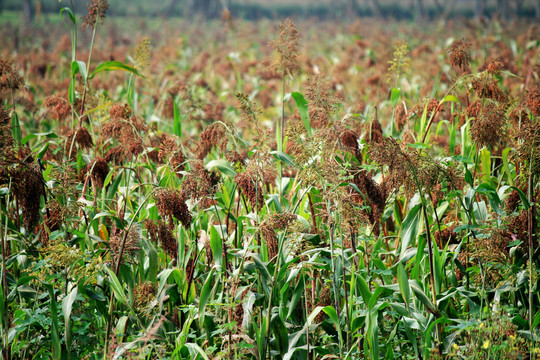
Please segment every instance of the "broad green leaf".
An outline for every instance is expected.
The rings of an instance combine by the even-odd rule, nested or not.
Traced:
[[[455,153],[456,139],[456,124],[452,123],[449,126],[449,146],[450,154],[454,154]]]
[[[408,307],[410,303],[410,289],[408,280],[408,276],[403,265],[399,262],[397,269],[397,275],[401,294],[407,306]]]
[[[312,131],[309,117],[308,104],[306,100],[302,94],[298,92],[292,92],[291,95],[293,99],[294,99],[296,103],[302,120],[308,136],[311,136]]]
[[[341,333],[340,328],[339,318],[335,309],[333,306],[327,306],[322,309],[329,317],[336,327],[336,330],[339,332],[337,333]]]
[[[400,99],[401,97],[401,90],[398,88],[392,88],[391,93],[391,98],[392,106],[395,107]]]
[[[144,78],[144,76],[139,73],[137,69],[124,63],[117,61],[107,61],[98,65],[94,70],[89,76],[90,79],[94,78],[99,73],[104,71],[108,71],[119,70],[126,71],[140,77]]]
[[[508,155],[511,150],[511,148],[505,148],[502,153],[503,167],[504,171],[507,175],[507,179],[510,185],[514,185],[514,181],[512,173],[510,169]]]
[[[173,114],[174,118],[173,125],[173,133],[180,138],[182,137],[182,127],[181,118],[178,106],[176,101],[174,101],[173,104]]]
[[[55,294],[54,289],[52,285],[45,282],[44,284],[48,291],[50,299],[51,318],[52,326],[52,332],[51,336],[52,340],[52,344],[51,355],[54,360],[60,360],[62,357],[60,338],[59,334],[58,315],[57,303]]]
[[[199,325],[201,329],[203,328],[205,313],[206,306],[211,292],[213,279],[214,269],[212,269],[209,273],[207,277],[203,287],[200,294],[199,307]]]
[[[421,216],[420,210],[422,205],[419,204],[410,209],[407,215],[403,221],[401,231],[401,238],[402,236],[401,245],[400,258],[403,257],[409,245],[414,243],[416,239],[420,222]]]
[[[81,75],[85,83],[87,82],[87,78],[88,76],[86,68],[86,64],[82,61],[78,60],[79,61],[73,61],[71,65],[71,76],[74,77],[77,73],[81,73]]]
[[[76,24],[77,20],[76,21],[76,17],[73,11],[68,7],[63,7],[59,12],[60,16],[61,15],[65,12],[67,13],[69,17],[73,24]]]
[[[129,316],[123,316],[119,318],[116,325],[116,335],[121,342],[126,333],[126,326],[129,319]]]
[[[127,298],[123,288],[118,278],[114,272],[106,266],[105,269],[109,275],[109,280],[114,293],[116,297],[122,304],[126,304],[127,302]]]
[[[277,347],[282,357],[285,355],[288,350],[289,346],[288,332],[285,324],[282,318],[277,314],[271,319],[271,327],[275,337]]]
[[[483,180],[486,184],[490,182],[491,172],[491,155],[490,151],[486,148],[484,148],[483,150],[482,148],[480,155]]]
[[[442,103],[449,102],[459,102],[459,100],[456,96],[452,95],[446,95],[442,101]]]
[[[200,355],[203,359],[208,360],[209,360],[209,358],[201,347],[195,343],[186,343],[185,346],[189,351],[192,357],[192,359],[195,359],[197,355]]]
[[[210,231],[210,244],[214,259],[215,264],[218,266],[218,269],[221,269],[223,261],[223,241],[219,233],[215,227],[216,226],[211,226]]]
[[[205,168],[210,171],[211,170],[215,168],[217,168],[219,171],[228,176],[233,177],[237,174],[236,173],[234,169],[229,162],[224,159],[215,159],[217,160],[212,160],[205,165]]]
[[[106,212],[102,212],[97,214],[96,214],[92,220],[92,223],[102,218],[111,218],[115,223],[117,228],[119,229],[123,229],[124,227],[123,222],[116,216],[110,213]]]
[[[38,135],[33,133],[31,134],[30,134],[26,136],[21,140],[21,144],[24,145],[29,142],[29,141],[38,137]]]
[[[294,158],[287,154],[281,151],[271,151],[270,154],[271,154],[278,160],[288,165],[293,167],[295,166],[294,162]]]
[[[78,291],[78,288],[75,286],[70,292],[62,301],[62,311],[64,316],[65,328],[64,330],[66,346],[68,350],[71,349],[71,325],[70,323],[73,304],[76,299]]]
[[[360,293],[366,305],[369,304],[370,298],[371,300],[371,295],[372,295],[369,289],[369,287],[366,281],[362,275],[358,273],[357,277]]]
[[[531,330],[536,328],[540,323],[540,311],[538,311],[534,317],[532,325],[532,329]]]
[[[22,137],[22,136],[19,119],[17,112],[13,111],[11,120],[12,134],[13,138],[17,144],[21,143]]]
[[[437,310],[435,306],[421,288],[413,281],[409,281],[410,288],[412,289],[415,295],[420,301],[431,313],[436,314]]]
[[[511,186],[512,189],[518,192],[519,195],[525,209],[527,210],[530,208],[530,204],[528,200],[526,195],[524,194],[522,190],[521,190],[515,186]]]

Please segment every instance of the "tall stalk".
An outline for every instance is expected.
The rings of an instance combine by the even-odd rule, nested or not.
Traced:
[[[88,79],[88,75],[90,70],[90,66],[93,50],[97,26],[97,22],[96,20],[96,25],[93,27],[92,36],[91,40],[89,53],[87,62],[86,67],[86,77],[84,80],[84,88],[82,100],[81,105],[79,123],[79,127],[83,126],[82,125],[82,121],[85,107],[85,102],[87,93],[88,85],[87,83]]]
[[[528,285],[529,285],[528,298],[529,304],[528,309],[529,315],[528,317],[529,327],[531,334],[530,355],[533,360],[537,357],[533,349],[534,348],[535,336],[533,326],[534,309],[533,308],[533,271],[537,271],[533,265],[533,253],[534,251],[532,238],[533,236],[533,230],[534,210],[535,206],[533,200],[533,184],[535,184],[533,180],[534,176],[532,172],[532,161],[533,163],[532,154],[529,160],[528,198],[528,201],[530,205],[528,212],[528,265],[529,278]]]
[[[8,290],[7,277],[6,259],[7,255],[7,240],[8,218],[6,213],[6,223],[4,227],[4,232],[2,232],[2,224],[0,220],[0,234],[2,246],[2,283],[4,307],[3,311],[4,317],[2,320],[3,339],[3,349],[2,353],[5,360],[11,359],[8,334],[10,325],[9,322]],[[6,203],[6,210],[10,200],[11,188],[11,177],[10,177],[7,200]]]

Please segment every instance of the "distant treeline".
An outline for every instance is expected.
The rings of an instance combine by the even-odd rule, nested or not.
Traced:
[[[264,18],[274,18],[297,17],[327,19],[332,19],[356,16],[365,17],[378,16],[397,19],[414,19],[420,15],[418,7],[402,1],[385,2],[373,1],[337,0],[333,0],[328,3],[321,3],[314,5],[294,4],[274,4],[270,3],[258,4],[233,1],[226,1],[232,17],[253,20]],[[213,12],[201,14],[207,17],[217,17],[221,15],[222,2],[218,0],[169,0],[158,2],[123,0],[114,0],[109,2],[108,16],[158,16],[173,17],[191,16],[206,8],[212,8]],[[450,17],[473,17],[478,16],[478,0],[472,1],[454,0],[451,7],[447,5],[444,10],[432,4],[423,5],[421,14],[423,18],[434,19],[441,16]],[[37,13],[57,13],[64,6],[70,5],[68,0],[61,2],[54,0],[0,0],[0,12],[4,10],[17,11],[27,11],[31,7],[31,17]],[[487,17],[497,16],[504,17],[516,16],[532,18],[539,15],[535,12],[540,11],[540,6],[521,0],[521,6],[512,8],[513,12],[501,11],[497,4],[501,1],[493,2],[483,0],[481,15]],[[75,0],[75,11],[82,14],[86,11],[86,2]],[[200,6],[202,1],[207,6]],[[377,3],[376,7],[371,5]]]

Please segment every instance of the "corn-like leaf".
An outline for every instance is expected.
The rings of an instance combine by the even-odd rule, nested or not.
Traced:
[[[140,77],[144,78],[144,76],[138,72],[139,71],[135,68],[119,61],[107,61],[98,65],[94,70],[89,76],[89,79],[91,79],[101,72],[106,71],[120,70],[128,72]]]
[[[53,285],[46,283],[43,284],[47,289],[49,293],[51,314],[52,330],[51,328],[52,334],[51,333],[52,344],[51,355],[54,360],[60,360],[62,357],[61,345],[60,341],[58,319],[58,314],[56,298],[54,291]]]
[[[410,303],[410,290],[407,273],[406,272],[404,266],[400,263],[399,262],[397,269],[397,275],[401,294],[407,306],[408,307]]]
[[[200,294],[199,307],[199,324],[200,328],[203,328],[205,313],[206,306],[208,302],[212,288],[212,283],[214,271],[213,268],[209,273],[207,277],[203,287]]]
[[[177,136],[181,138],[182,136],[182,127],[181,118],[178,106],[176,101],[174,101],[173,104],[173,115],[174,119],[173,124],[173,133]]]
[[[312,131],[309,117],[308,104],[306,100],[302,94],[298,92],[293,92],[292,91],[291,96],[295,101],[297,105],[299,112],[308,136],[311,136]]]
[[[127,302],[127,298],[123,288],[118,278],[114,272],[106,266],[105,269],[109,275],[109,281],[113,290],[115,296],[122,304],[126,304]]]
[[[229,162],[224,159],[215,159],[217,160],[212,160],[208,162],[205,166],[206,169],[210,171],[211,170],[215,168],[216,168],[222,173],[227,176],[234,177],[236,174],[236,172]]]
[[[410,209],[407,215],[403,221],[401,229],[401,244],[400,259],[404,256],[405,252],[410,244],[415,242],[418,233],[421,216],[420,210],[422,205],[419,204]]]
[[[70,292],[62,301],[62,311],[64,316],[65,328],[64,330],[65,334],[65,341],[68,352],[71,347],[71,316],[72,308],[77,296],[78,288],[75,286]]]

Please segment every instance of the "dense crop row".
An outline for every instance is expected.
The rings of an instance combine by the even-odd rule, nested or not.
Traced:
[[[429,24],[429,32],[413,24],[378,23],[368,20],[346,25],[327,23],[295,26],[289,19],[280,24],[236,22],[229,14],[205,27],[170,22],[158,29],[138,19],[139,24],[103,23],[107,2],[95,0],[88,18],[80,19],[66,7],[61,14],[66,28],[49,25],[48,31],[4,25],[0,30],[6,42],[0,62],[0,235],[2,243],[2,291],[0,298],[3,358],[336,359],[422,358],[529,359],[537,357],[539,315],[537,209],[540,156],[540,46],[538,29],[520,24],[482,23]]]

